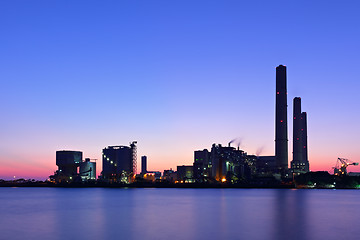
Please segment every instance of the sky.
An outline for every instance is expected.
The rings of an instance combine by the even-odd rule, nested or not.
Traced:
[[[189,165],[193,163],[194,150],[210,149],[213,143],[226,144],[235,137],[241,139],[240,148],[249,154],[274,155],[275,67],[282,64],[287,66],[288,79],[289,161],[292,161],[292,98],[302,97],[302,110],[308,113],[308,145],[311,171],[331,171],[339,156],[356,162],[360,162],[359,139],[360,39],[359,1],[279,1],[147,0],[99,1],[41,0],[2,0],[0,6],[0,179],[21,178],[45,179],[56,170],[55,155],[56,150],[80,150],[84,157],[97,159],[97,173],[101,172],[101,150],[110,145],[128,145],[132,141],[138,141],[138,164],[142,155],[148,156],[148,170],[176,169],[177,165]],[[349,171],[360,171],[360,167],[352,166]]]

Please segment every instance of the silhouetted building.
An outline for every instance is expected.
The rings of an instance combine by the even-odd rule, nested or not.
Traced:
[[[136,150],[135,141],[129,146],[131,147],[125,146],[110,146],[103,149],[102,160],[103,158],[103,170],[101,175],[103,179],[118,182],[123,182],[127,183],[130,182],[130,178],[136,173],[136,169],[134,167],[134,162],[136,162]]]
[[[147,181],[150,181],[155,182],[156,180],[160,180],[161,178],[161,172],[157,171],[147,171],[147,172],[143,174],[143,179]]]
[[[256,171],[258,176],[272,176],[274,172],[275,174],[277,170],[277,168],[276,160],[275,156],[258,156],[256,164]]]
[[[178,181],[189,182],[193,182],[193,167],[192,165],[188,166],[183,165],[181,166],[177,166],[177,169]]]
[[[223,147],[220,143],[219,145],[213,144],[211,149],[209,162],[211,162],[211,177],[218,181],[237,181],[249,179],[256,173],[256,156],[252,155],[247,155],[247,153],[239,149],[235,149],[234,147]]]
[[[147,156],[142,156],[141,159],[141,173],[143,174],[147,173]]]
[[[211,168],[209,165],[209,152],[207,149],[203,149],[205,150],[194,151],[194,155],[193,172],[195,181],[200,182],[208,181],[207,180],[210,175]]]
[[[276,69],[276,110],[275,129],[276,127],[275,134],[275,154],[277,166],[280,171],[282,175],[285,175],[288,169],[288,144],[287,121],[287,86],[286,67],[280,64]]]
[[[169,170],[164,170],[163,174],[162,179],[167,182],[173,183],[178,180],[177,172],[171,169]]]
[[[82,160],[82,152],[80,151],[73,151],[63,150],[61,151],[56,151],[56,164],[58,167],[58,169],[55,174],[55,181],[58,182],[66,182],[73,181],[75,177],[77,177],[78,173],[78,169],[79,165]]]
[[[83,181],[87,181],[94,180],[92,181],[96,180],[96,162],[91,162],[89,158],[86,158],[85,161],[81,162],[80,165],[79,170],[79,174],[82,180]]]

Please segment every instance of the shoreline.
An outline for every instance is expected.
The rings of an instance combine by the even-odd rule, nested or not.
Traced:
[[[156,183],[135,183],[129,184],[111,183],[80,183],[58,184],[51,183],[45,182],[37,182],[33,183],[0,183],[0,187],[18,187],[25,188],[29,187],[42,188],[177,188],[182,189],[186,188],[199,189],[334,189],[332,190],[341,189],[350,189],[357,190],[360,188],[350,187],[329,187],[319,186],[319,187],[295,186],[294,184],[282,185],[263,185],[241,184],[198,184],[194,183],[178,184]]]

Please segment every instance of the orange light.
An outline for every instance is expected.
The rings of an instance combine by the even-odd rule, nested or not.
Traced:
[[[224,182],[226,182],[226,178],[224,176],[221,181]]]

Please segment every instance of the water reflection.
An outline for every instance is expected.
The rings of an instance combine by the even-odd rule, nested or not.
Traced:
[[[105,239],[159,239],[270,239],[279,240],[292,239],[296,240],[327,239],[350,239],[360,234],[357,225],[360,213],[360,191],[295,190],[279,189],[69,189],[21,188],[13,189],[1,188],[0,193],[0,225],[1,239]]]
[[[274,239],[284,240],[288,239],[301,240],[309,240],[307,225],[307,191],[301,190],[295,190],[279,189],[275,190],[276,200],[274,201],[275,217],[274,225],[275,233]]]

